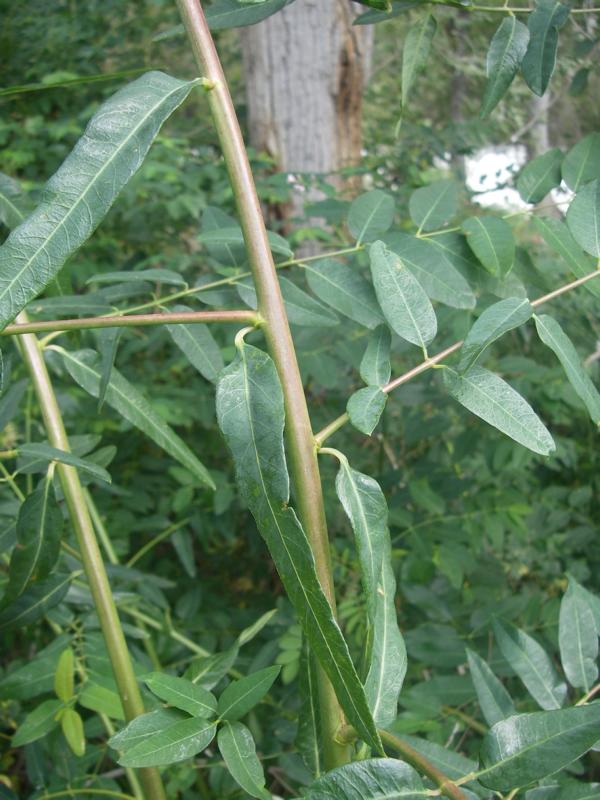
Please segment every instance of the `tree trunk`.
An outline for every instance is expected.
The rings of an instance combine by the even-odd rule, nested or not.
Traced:
[[[285,172],[327,175],[359,162],[361,153],[362,92],[369,72],[373,26],[351,26],[358,6],[345,0],[297,0],[283,10],[257,25],[244,29],[241,35],[247,101],[250,144],[274,158],[279,169]],[[292,213],[298,212],[307,195],[297,192],[292,204]],[[339,186],[339,178],[332,179]]]

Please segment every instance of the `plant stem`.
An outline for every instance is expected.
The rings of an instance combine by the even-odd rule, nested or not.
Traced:
[[[127,720],[131,720],[145,711],[124,636],[78,474],[76,468],[57,462],[56,467],[80,550],[84,568],[104,637]],[[65,451],[70,449],[61,414],[37,337],[33,334],[24,334],[18,339],[26,365],[30,373],[41,410],[49,441],[52,446]],[[160,776],[156,769],[140,769],[140,777],[148,800],[166,800]],[[17,317],[18,322],[25,324],[29,321],[24,312]]]
[[[292,478],[299,515],[312,549],[321,586],[335,613],[335,600],[322,490],[312,429],[294,347],[260,205],[235,110],[211,35],[199,0],[176,0],[195,56],[203,76],[210,106],[234,193],[257,295],[259,312],[264,320],[265,337],[282,385],[286,415],[286,431]],[[347,762],[350,750],[336,741],[335,733],[344,721],[343,713],[331,684],[322,667],[318,664],[318,675],[324,760],[327,770]]]
[[[463,345],[463,340],[459,340],[444,350],[425,360],[415,367],[391,381],[381,388],[383,392],[389,393],[394,389],[436,365],[458,350]],[[536,308],[545,303],[586,283],[590,280],[600,276],[600,269],[599,269],[565,285],[531,302],[532,307]],[[327,439],[345,425],[349,420],[349,413],[344,413],[331,422],[315,435],[316,447],[320,448]]]

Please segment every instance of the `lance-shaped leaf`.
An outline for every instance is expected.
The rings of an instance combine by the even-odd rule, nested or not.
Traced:
[[[487,347],[508,331],[525,323],[533,315],[533,309],[527,299],[519,298],[507,298],[487,308],[475,322],[469,332],[461,349],[461,357],[458,370],[465,371],[473,366]]]
[[[569,683],[573,686],[582,689],[587,693],[598,676],[598,668],[597,661],[599,649],[598,636],[594,615],[580,587],[574,580],[570,578],[567,590],[561,602],[559,618],[559,643],[562,665]]]
[[[357,761],[333,770],[324,775],[309,787],[306,796],[306,800],[421,800],[428,794],[417,771],[402,761],[388,758]]]
[[[395,210],[394,199],[387,193],[377,189],[358,196],[351,204],[348,213],[348,227],[358,245],[365,241],[369,242],[378,238],[390,228],[393,222]]]
[[[363,433],[370,436],[372,432],[377,425],[385,407],[387,400],[387,395],[377,386],[368,386],[353,393],[350,397],[347,403],[347,412],[353,426]]]
[[[567,212],[566,221],[571,233],[578,244],[583,250],[596,258],[600,258],[600,180],[597,179],[583,186],[572,201]]]
[[[456,213],[458,201],[458,186],[454,180],[440,180],[415,190],[411,195],[409,201],[409,212],[412,220],[420,231],[431,231],[441,227]]]
[[[58,558],[63,525],[63,517],[54,495],[51,478],[45,477],[19,508],[16,526],[16,545],[11,557],[8,582],[3,599],[2,606],[14,600],[26,589],[33,578],[42,579],[49,575]]]
[[[383,386],[389,381],[391,373],[390,355],[391,337],[389,329],[386,325],[380,325],[369,337],[367,347],[360,363],[360,373],[361,377],[366,384],[372,386]]]
[[[29,587],[13,602],[0,612],[0,632],[11,628],[18,628],[35,621],[41,617],[50,609],[62,601],[68,590],[72,575],[53,575],[45,579],[36,582]]]
[[[207,470],[182,440],[157,413],[143,395],[114,368],[106,392],[106,402],[122,416],[148,436],[160,447],[177,460],[204,484],[214,489],[215,485]],[[72,377],[82,388],[93,396],[98,397],[100,381],[100,370],[98,355],[91,350],[67,351],[62,349],[58,349],[68,371]]]
[[[528,16],[528,27],[530,34],[529,44],[521,65],[523,77],[533,92],[539,96],[544,95],[555,66],[558,37],[558,31],[565,23],[570,11],[569,7],[555,0],[536,0],[536,9]]]
[[[560,708],[564,702],[567,691],[566,684],[560,680],[549,656],[537,641],[523,631],[509,624],[494,620],[494,631],[497,642],[504,657],[522,681],[531,695],[542,708],[549,710]]]
[[[600,133],[594,132],[581,139],[566,155],[562,164],[562,176],[569,188],[574,192],[578,192],[581,187],[587,183],[600,178]]]
[[[167,325],[166,327],[172,339],[202,376],[214,383],[224,365],[220,350],[207,325],[193,323],[195,324]],[[191,310],[187,306],[179,305],[174,307],[174,312],[187,312]]]
[[[495,675],[487,663],[476,653],[467,648],[467,653],[471,677],[474,685],[481,710],[488,725],[492,726],[498,722],[515,714],[515,709],[512,699],[503,685]]]
[[[513,266],[515,252],[515,244],[511,228],[506,221],[498,217],[486,216],[482,217],[471,217],[463,222],[462,229],[466,236],[470,248],[486,270],[495,276],[501,277],[507,274]]]
[[[120,90],[99,108],[72,152],[45,187],[40,204],[34,212],[12,232],[0,250],[0,327],[4,327],[50,282],[66,261],[89,237],[105,215],[121,190],[139,167],[164,121],[186,98],[195,82],[182,82],[160,72],[150,72]]]
[[[592,419],[596,425],[600,425],[600,395],[584,368],[573,344],[558,322],[548,315],[535,316],[535,322],[539,337],[555,354],[561,363],[569,381],[577,394],[585,405]]]
[[[100,377],[98,400],[98,411],[101,410],[105,400],[107,388],[111,377],[118,346],[122,333],[122,328],[110,328],[100,329],[96,331],[96,338],[100,360],[99,366],[101,378]]]
[[[238,225],[229,227],[221,227],[205,229],[204,227],[197,239],[211,248],[219,247],[220,248],[241,248],[245,246],[244,236],[242,230]],[[293,256],[293,251],[285,238],[271,231],[267,231],[267,236],[272,252],[290,258]]]
[[[76,756],[81,757],[85,754],[86,742],[82,718],[76,710],[70,707],[64,709],[59,712],[59,718],[63,734],[71,750]]]
[[[351,319],[368,328],[374,328],[384,321],[383,316],[377,302],[372,285],[361,275],[350,266],[345,265],[333,259],[325,259],[304,264],[309,288],[325,303]]]
[[[473,413],[514,440],[535,452],[546,456],[556,448],[550,433],[525,399],[500,377],[489,371],[474,365],[467,373],[459,374],[451,370],[444,370],[445,382],[449,392],[456,400]]]
[[[431,14],[427,13],[416,23],[411,26],[405,39],[403,50],[402,65],[402,103],[403,109],[407,104],[408,98],[417,76],[426,63],[437,26],[436,20]]]
[[[289,0],[265,0],[259,3],[254,2],[242,4],[236,0],[218,0],[207,7],[206,17],[211,30],[218,30],[253,25],[267,18],[284,7]]]
[[[339,324],[339,319],[329,307],[321,303],[291,281],[283,277],[278,277],[279,282],[289,321],[294,324],[311,327],[331,327]],[[248,278],[241,281],[237,284],[238,293],[244,302],[252,308],[257,309],[257,296],[252,280]]]
[[[425,349],[437,334],[437,322],[434,310],[422,286],[404,264],[401,259],[385,247],[382,242],[375,242],[370,249],[370,260],[374,286],[379,304],[389,324],[397,334],[408,341]]]
[[[123,766],[136,768],[167,765],[179,762],[190,758],[203,750],[210,744],[216,732],[216,723],[197,717],[191,717],[186,719],[174,722],[168,726],[148,736],[132,748],[126,750],[117,763]]]
[[[489,115],[507,91],[515,76],[526,52],[530,36],[528,28],[513,15],[505,17],[493,37],[488,51],[486,66],[487,79],[480,112],[481,118]]]
[[[284,409],[282,391],[274,364],[267,354],[240,341],[236,359],[221,375],[217,388],[217,413],[219,425],[234,456],[238,486],[256,521],[258,529],[266,541],[278,571],[311,647],[330,679],[347,717],[363,739],[378,751],[382,749],[361,685],[349,655],[347,646],[319,583],[313,555],[305,534],[293,510],[287,505],[289,497],[289,480],[283,445]]]
[[[241,788],[249,795],[260,800],[267,800],[272,796],[265,788],[265,778],[262,766],[256,754],[255,744],[251,733],[246,726],[239,722],[226,722],[219,732],[217,741],[220,752],[231,775]]]
[[[193,716],[207,718],[215,715],[217,704],[216,698],[208,691],[186,679],[156,672],[144,677],[144,681],[152,693],[172,706],[187,712]]]
[[[70,452],[59,449],[43,443],[27,443],[19,446],[19,455],[24,459],[25,463],[22,468],[24,472],[29,472],[31,468],[40,463],[44,464],[48,462],[55,461],[72,466],[91,475],[95,478],[104,482],[111,483],[111,478],[108,472],[104,469],[88,459],[79,458]]]
[[[484,737],[480,754],[481,764],[485,771],[479,775],[480,782],[493,790],[504,792],[539,780],[564,768],[589,750],[598,740],[600,733],[600,702],[589,705],[552,711],[517,715],[496,724]]]
[[[534,225],[549,247],[553,248],[565,261],[576,277],[580,278],[593,272],[596,267],[594,260],[582,250],[573,237],[566,224],[560,220],[549,217],[543,217],[535,216],[533,220]],[[594,279],[584,284],[582,288],[600,299],[600,280]]]
[[[132,749],[156,733],[169,727],[175,723],[188,718],[179,711],[167,708],[160,708],[151,712],[138,716],[122,729],[112,736],[109,741],[110,746],[118,751],[125,752]]]
[[[231,721],[238,720],[259,703],[269,690],[279,674],[281,668],[278,664],[258,671],[230,683],[220,696],[218,703],[218,717]]]
[[[26,215],[20,186],[17,181],[0,172],[0,221],[10,230],[14,229],[24,220]]]
[[[300,664],[299,679],[299,693],[301,701],[298,718],[298,729],[295,744],[309,770],[314,777],[318,777],[322,773],[321,754],[321,743],[319,691],[316,660],[311,654],[306,641],[303,647]]]
[[[181,275],[175,271],[162,268],[149,268],[151,269],[141,270],[116,271],[96,274],[86,281],[87,284],[96,283],[100,284],[107,283],[111,284],[120,283],[150,282],[183,287],[187,287],[187,283]]]
[[[563,159],[563,153],[559,148],[554,148],[530,161],[520,172],[517,179],[517,189],[522,199],[528,203],[540,203],[551,190],[559,186],[561,182],[561,166]]]
[[[58,724],[57,714],[64,705],[59,699],[50,699],[43,702],[27,715],[25,719],[17,729],[12,738],[11,743],[13,747],[21,747],[32,742],[36,741],[50,733]]]

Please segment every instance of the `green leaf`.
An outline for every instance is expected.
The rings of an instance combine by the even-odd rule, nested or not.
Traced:
[[[203,230],[198,236],[198,241],[212,248],[216,247],[225,248],[245,247],[245,243],[242,231],[239,226],[235,225],[230,227],[221,227]],[[293,257],[293,252],[288,241],[278,234],[268,230],[267,235],[270,247],[273,253],[285,256],[287,258]]]
[[[505,94],[513,80],[525,55],[530,38],[529,29],[522,23],[518,21],[513,14],[504,18],[495,33],[491,41],[487,56],[486,68],[487,80],[483,96],[480,114],[481,118],[488,116]]]
[[[420,231],[430,231],[440,228],[454,216],[457,210],[458,200],[458,184],[453,180],[440,180],[415,190],[411,195],[409,201],[409,212],[412,220]]]
[[[429,13],[410,27],[404,42],[402,58],[402,108],[406,107],[409,96],[417,76],[423,69],[428,57],[437,26],[435,18]]]
[[[19,446],[19,454],[27,459],[34,461],[49,462],[56,461],[76,468],[91,475],[95,478],[107,483],[111,483],[111,477],[107,471],[90,460],[77,457],[70,452],[58,449],[43,443],[26,443]]]
[[[580,587],[574,580],[570,578],[567,590],[561,602],[559,618],[559,643],[562,665],[567,679],[572,686],[581,689],[587,693],[598,678],[598,670],[597,661],[599,649],[598,636],[593,612],[588,603]]]
[[[497,642],[503,655],[524,684],[531,695],[542,708],[548,710],[557,709],[561,707],[565,701],[567,690],[566,684],[561,681],[553,666],[551,659],[537,641],[523,631],[512,625],[495,620],[494,625],[494,631]]]
[[[425,756],[436,768],[442,771],[452,780],[456,780],[474,771],[476,767],[476,763],[457,752],[448,749],[434,742],[414,736],[403,734],[401,738],[405,741],[418,752]]]
[[[100,412],[105,401],[107,388],[111,378],[117,351],[119,341],[122,334],[122,328],[115,327],[102,329],[97,330],[96,335],[98,349],[100,356],[100,363],[99,367],[101,376],[99,385],[98,404],[98,411]]]
[[[93,711],[104,714],[111,719],[122,721],[126,719],[120,698],[116,691],[109,689],[104,686],[88,681],[78,696],[77,701],[80,706]]]
[[[106,402],[128,421],[148,436],[160,447],[178,461],[205,485],[213,489],[215,485],[207,470],[182,440],[157,413],[143,395],[114,368],[106,393]],[[98,397],[100,377],[97,354],[90,350],[74,351],[60,350],[64,363],[72,378],[86,391],[94,397]]]
[[[365,241],[369,242],[378,238],[390,228],[393,222],[395,211],[394,199],[388,194],[380,190],[376,189],[361,195],[352,202],[349,209],[347,223],[352,236],[356,239],[357,246]]]
[[[437,322],[434,310],[422,286],[404,264],[402,260],[385,247],[382,242],[375,242],[370,249],[370,260],[374,286],[378,301],[389,324],[398,335],[423,349],[432,341],[437,332]]]
[[[596,425],[600,425],[600,395],[583,366],[574,346],[557,321],[547,315],[535,316],[535,322],[538,333],[542,342],[552,349],[559,360],[571,385],[588,410],[590,416]]]
[[[557,772],[574,761],[590,749],[598,740],[600,733],[600,704],[596,703],[590,705],[551,711],[517,715],[496,724],[484,737],[480,754],[481,764],[485,771],[478,778],[485,786],[497,791],[506,792],[516,787],[523,786]]]
[[[86,284],[96,283],[100,284],[107,283],[111,284],[116,283],[146,281],[153,283],[159,283],[176,286],[187,287],[187,283],[180,274],[171,270],[160,268],[153,268],[151,269],[108,272],[96,274],[87,280]]]
[[[62,701],[55,699],[51,699],[43,702],[35,708],[32,712],[28,714],[23,722],[17,729],[11,740],[12,747],[20,747],[43,738],[58,725],[57,714],[63,706]]]
[[[232,267],[241,267],[246,261],[245,245],[242,238],[241,242],[232,243],[228,241],[221,243],[215,243],[208,241],[205,244],[209,252],[216,260],[225,265]],[[201,229],[203,234],[212,231],[222,228],[228,228],[239,227],[235,219],[218,208],[214,207],[207,207],[202,214],[202,220]]]
[[[459,364],[459,370],[465,372],[474,365],[486,348],[508,331],[520,326],[529,320],[533,313],[533,308],[527,299],[517,298],[508,298],[492,305],[483,312],[470,329],[461,348],[461,358]]]
[[[235,0],[217,0],[207,7],[205,14],[211,30],[218,30],[253,25],[267,18],[284,7],[289,0],[266,0],[260,3],[243,4]]]
[[[600,178],[600,133],[594,132],[581,139],[566,155],[562,164],[562,177],[569,188],[574,192],[578,192],[583,185]]]
[[[466,408],[517,442],[537,453],[548,456],[555,448],[554,442],[549,432],[524,398],[499,376],[479,367],[475,366],[462,375],[450,370],[444,370],[446,386],[451,395]]]
[[[175,343],[199,373],[208,380],[215,383],[220,372],[224,365],[219,347],[206,324],[189,324],[166,325],[167,330]],[[172,310],[177,313],[191,311],[187,306],[177,305]]]
[[[66,704],[73,698],[74,692],[74,673],[75,663],[73,650],[69,646],[61,654],[58,661],[54,678],[54,691],[56,695],[62,702]]]
[[[596,258],[600,258],[600,180],[595,180],[583,186],[572,201],[567,212],[566,219],[569,230],[578,244],[583,250]]]
[[[318,679],[315,659],[310,652],[308,644],[304,642],[300,662],[298,688],[299,686],[300,707],[298,715],[298,729],[295,744],[306,765],[314,777],[318,777],[322,771],[321,739],[319,693]]]
[[[368,386],[353,393],[348,400],[346,408],[353,426],[366,435],[370,435],[378,423],[387,401],[387,395],[377,386]]]
[[[467,653],[470,672],[482,713],[488,725],[493,726],[498,722],[516,713],[512,699],[503,685],[498,679],[485,661],[476,653],[467,648]]]
[[[230,721],[235,721],[243,716],[262,700],[278,676],[281,668],[278,664],[258,671],[229,684],[219,698],[217,710],[220,718]]]
[[[49,645],[36,653],[35,658],[7,674],[0,682],[0,699],[27,700],[52,691],[55,671],[59,656],[70,640],[66,634],[61,634]]]
[[[23,202],[21,189],[17,181],[0,172],[0,220],[9,230],[13,230],[25,219],[26,215],[22,207]]]
[[[24,379],[15,383],[9,387],[0,399],[0,431],[4,430],[6,426],[13,418],[21,408],[21,402],[29,384],[28,380]]]
[[[216,723],[202,718],[193,717],[177,721],[148,736],[131,748],[126,750],[118,761],[121,766],[135,768],[167,765],[183,761],[192,757],[206,748],[214,738],[216,731]]]
[[[542,96],[545,92],[555,67],[556,55],[558,40],[558,31],[565,23],[568,17],[570,8],[555,0],[536,0],[536,8],[528,17],[528,26],[530,37],[527,50],[521,64],[521,68],[523,76],[528,85],[535,94]]]
[[[66,708],[60,712],[60,722],[63,734],[71,750],[76,756],[81,757],[85,754],[86,744],[82,718],[74,708]]]
[[[144,677],[144,681],[152,693],[170,705],[187,712],[193,716],[207,718],[215,714],[217,706],[217,700],[211,693],[192,682],[183,678],[171,676],[160,672],[154,672]]]
[[[318,301],[287,278],[279,276],[278,278],[289,321],[294,324],[312,327],[331,327],[339,324],[339,319],[329,307]],[[244,302],[252,308],[257,309],[257,299],[256,292],[251,279],[245,279],[237,284],[238,293]]]
[[[419,282],[430,298],[455,308],[473,308],[476,303],[475,296],[464,277],[453,265],[444,251],[438,245],[443,236],[422,239],[395,231],[382,239],[387,247],[398,255]]]
[[[246,726],[238,722],[231,723],[226,722],[219,732],[218,737],[218,744],[219,750],[231,775],[241,788],[249,795],[260,800],[268,800],[271,796],[265,788],[265,778],[262,766],[256,754],[255,744],[251,733]]]
[[[427,792],[417,772],[403,761],[391,758],[356,761],[333,770],[324,775],[309,787],[306,796],[306,800],[420,800],[426,796]]]
[[[139,716],[134,719],[109,739],[110,746],[118,751],[125,752],[131,750],[135,747],[155,734],[170,727],[174,724],[188,718],[178,711],[166,708],[161,708]]]
[[[161,72],[149,72],[119,91],[100,107],[89,123],[84,134],[66,160],[45,187],[40,205],[27,219],[12,232],[0,250],[0,329],[6,326],[54,277],[66,261],[86,240],[101,221],[121,190],[140,166],[163,122],[185,99],[196,82],[179,81]]]
[[[45,477],[26,499],[19,509],[16,526],[16,545],[11,556],[8,582],[3,599],[2,605],[14,600],[23,593],[32,580],[45,578],[50,574],[58,559],[63,526],[63,516],[54,495],[51,478]]]
[[[72,575],[59,575],[55,574],[43,580],[37,581],[29,587],[13,602],[0,612],[0,631],[24,626],[39,619],[51,608],[61,602],[68,590]]]
[[[369,337],[367,347],[360,362],[360,373],[361,377],[366,384],[372,386],[383,386],[390,380],[391,372],[390,356],[391,336],[389,329],[386,325],[379,325]]]
[[[533,223],[548,245],[559,253],[566,262],[575,276],[579,278],[589,274],[595,270],[596,266],[594,261],[591,257],[584,253],[574,239],[565,223],[560,220],[549,217],[542,217],[534,216]],[[600,281],[593,280],[585,284],[581,287],[600,299]]]
[[[373,329],[383,322],[383,316],[377,302],[372,285],[350,266],[331,259],[324,259],[303,265],[306,272],[309,287],[322,301],[346,316],[364,326]]]
[[[506,221],[498,217],[488,216],[467,218],[462,224],[462,229],[466,236],[470,248],[487,271],[496,276],[504,276],[509,272],[513,265],[515,253],[515,244],[511,228]]]
[[[563,159],[563,153],[559,148],[554,148],[530,161],[519,173],[516,184],[518,192],[523,200],[528,203],[540,203],[551,190],[559,186],[561,182],[561,166]]]
[[[276,608],[262,614],[254,623],[241,631],[237,638],[236,643],[238,647],[241,647],[249,642],[271,621],[273,617],[277,615],[279,610]]]
[[[381,744],[368,708],[362,687],[352,663],[347,646],[318,581],[314,560],[307,538],[292,508],[287,505],[289,498],[289,481],[283,447],[284,410],[282,391],[274,364],[267,354],[240,341],[236,360],[222,372],[217,388],[217,413],[219,425],[234,456],[238,486],[256,521],[259,531],[266,541],[280,576],[312,649],[328,675],[349,721],[368,744],[381,752]]]

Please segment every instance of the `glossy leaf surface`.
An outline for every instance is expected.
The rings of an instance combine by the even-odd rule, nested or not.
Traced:
[[[417,772],[406,763],[392,758],[357,761],[340,767],[324,775],[309,787],[306,800],[416,800],[426,797],[425,788]]]

